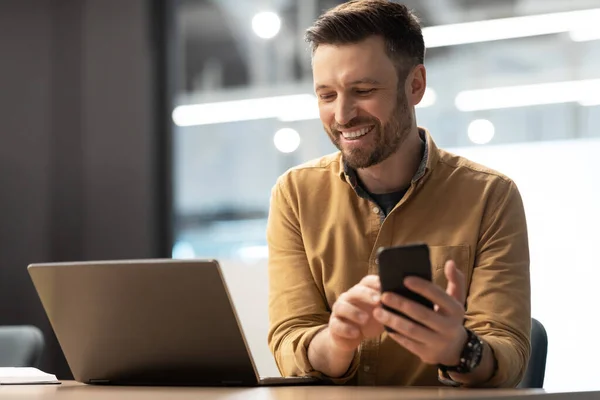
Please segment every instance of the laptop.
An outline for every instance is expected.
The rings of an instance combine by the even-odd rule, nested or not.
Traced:
[[[315,377],[283,377],[261,378],[258,373],[219,264],[216,260],[181,260],[160,259],[88,262],[30,264],[28,271],[52,327],[76,381],[89,384],[139,385],[250,386],[314,384],[323,382]]]

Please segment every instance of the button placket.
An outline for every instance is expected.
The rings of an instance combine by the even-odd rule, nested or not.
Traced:
[[[378,351],[379,341],[378,339],[371,339],[363,342],[361,350],[361,355],[362,367],[359,376],[359,380],[360,384],[370,386],[376,384],[377,358]]]

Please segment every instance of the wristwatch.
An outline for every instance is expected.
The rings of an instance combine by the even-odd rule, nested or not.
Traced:
[[[440,364],[438,367],[441,374],[440,381],[445,384],[449,384],[453,386],[458,386],[459,384],[453,380],[448,373],[453,372],[464,374],[472,372],[480,364],[483,353],[483,342],[476,334],[465,327],[467,334],[467,339],[460,356],[460,360],[458,365],[448,366]]]

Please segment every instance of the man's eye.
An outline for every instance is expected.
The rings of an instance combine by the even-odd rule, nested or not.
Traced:
[[[319,96],[321,98],[319,99],[326,100],[330,100],[334,98],[336,96],[333,94],[323,94]]]
[[[357,89],[356,92],[357,94],[362,95],[366,95],[371,93],[376,89]]]

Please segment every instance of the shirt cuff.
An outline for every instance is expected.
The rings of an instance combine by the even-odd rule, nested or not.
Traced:
[[[314,370],[308,358],[308,348],[310,343],[318,333],[319,333],[328,326],[326,325],[308,328],[301,334],[294,338],[286,337],[284,347],[292,350],[295,366],[294,370],[291,374],[303,376],[303,375],[316,377],[334,384],[345,384],[355,376],[359,366],[360,354],[358,350],[356,351],[352,361],[346,373],[342,376],[334,378],[327,376],[319,371]]]
[[[517,386],[524,373],[524,368],[516,358],[517,354],[512,348],[511,344],[505,339],[497,337],[489,336],[481,338],[490,346],[492,355],[494,358],[494,372],[490,379],[481,385],[483,387],[493,387],[512,388]]]

